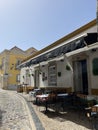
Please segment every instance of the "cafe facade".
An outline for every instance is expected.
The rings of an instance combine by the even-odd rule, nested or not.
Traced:
[[[37,52],[23,61],[18,67],[20,68],[20,84],[22,85],[26,85],[26,87],[38,88],[48,90],[63,90],[67,92],[77,92],[89,95],[98,95],[98,50],[97,33],[97,29],[96,20],[94,20],[90,22],[71,33],[62,38],[48,46]]]

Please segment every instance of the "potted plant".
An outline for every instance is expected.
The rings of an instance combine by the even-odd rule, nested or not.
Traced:
[[[67,63],[66,68],[66,70],[70,71],[71,69],[69,65]]]

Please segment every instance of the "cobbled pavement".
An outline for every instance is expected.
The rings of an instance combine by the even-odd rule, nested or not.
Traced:
[[[30,122],[29,115],[25,104],[21,96],[18,95],[17,92],[13,91],[1,90],[0,88],[0,130],[32,130],[32,129]],[[34,130],[35,130],[35,128],[33,129]]]

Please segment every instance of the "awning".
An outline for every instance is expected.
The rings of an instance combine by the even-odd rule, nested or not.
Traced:
[[[91,44],[87,46],[86,46],[83,48],[81,48],[66,54],[67,57],[73,56],[78,54],[83,53],[89,51],[95,52],[96,50],[97,48],[98,50],[98,42],[94,43],[93,45]]]
[[[96,42],[97,42],[97,33],[87,33],[87,35],[84,35],[68,43],[58,47],[58,48],[52,50],[37,57],[30,60],[28,64],[27,62],[27,64],[24,64],[28,66],[28,65],[29,64],[29,66],[31,65],[39,64],[39,63],[50,60],[50,59],[54,59],[54,58],[58,57],[63,54],[70,53],[77,51],[78,53],[78,49],[81,49],[82,47],[82,49],[88,45],[90,45]]]

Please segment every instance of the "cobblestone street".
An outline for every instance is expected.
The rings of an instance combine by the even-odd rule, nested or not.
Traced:
[[[17,94],[17,92],[12,91],[0,90],[0,130],[32,130],[33,127],[33,130],[35,130],[35,125],[34,127],[30,125],[32,124],[33,125],[34,125],[29,116],[30,115],[28,110],[26,106],[26,104],[23,98]]]

